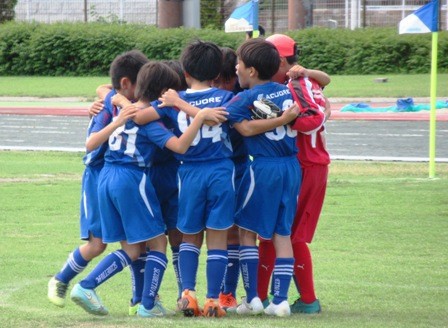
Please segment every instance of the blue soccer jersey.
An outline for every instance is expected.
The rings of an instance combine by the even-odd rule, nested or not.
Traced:
[[[232,149],[229,137],[229,129],[227,123],[223,123],[213,126],[209,126],[204,124],[196,136],[191,146],[184,155],[176,154],[177,158],[184,162],[215,160],[232,157]],[[219,107],[228,102],[234,96],[231,92],[215,88],[211,88],[204,90],[188,90],[179,92],[179,96],[188,103],[198,108],[215,107]],[[177,136],[185,131],[193,119],[183,112],[171,107],[167,107],[159,108],[155,102],[154,107],[162,118],[169,117],[171,121],[175,123],[176,127],[174,132]]]
[[[145,125],[138,125],[130,119],[126,124],[116,129],[109,138],[109,147],[105,155],[105,165],[100,175],[98,189],[103,237],[104,242],[109,243],[124,240],[131,244],[148,240],[164,233],[165,228],[159,203],[153,186],[149,178],[148,169],[151,165],[156,151],[156,147],[162,148],[173,135],[161,122],[152,122]]]
[[[88,240],[91,235],[97,238],[102,238],[102,234],[100,212],[97,189],[99,176],[104,164],[104,155],[107,149],[107,141],[94,150],[87,152],[83,159],[85,165],[85,169],[83,173],[81,190],[80,213],[80,229],[81,239]],[[111,97],[117,93],[114,89],[107,96],[104,102],[104,109],[96,116],[91,119],[87,131],[87,139],[92,132],[96,132],[101,129],[112,121],[113,111],[113,107],[111,101]]]
[[[163,218],[168,230],[175,229],[177,224],[178,212],[178,189],[177,176],[180,163],[175,157],[173,152],[166,148],[157,148],[155,152],[153,164],[150,169],[150,177],[160,204]],[[162,122],[168,130],[173,131],[175,126],[171,120],[167,117],[161,120]],[[152,103],[151,105],[153,106],[160,102],[156,101],[156,104]]]
[[[134,165],[141,168],[149,168],[152,164],[157,148],[158,147],[163,148],[168,140],[175,135],[171,132],[159,121],[151,122],[145,125],[137,125],[133,120],[129,120],[126,124],[115,130],[109,138],[108,149],[105,155],[105,159],[107,163],[117,164]]]
[[[226,106],[229,113],[228,119],[230,124],[240,123],[244,120],[252,120],[252,114],[251,109],[255,100],[265,98],[275,103],[280,108],[284,110],[290,107],[293,103],[293,99],[287,86],[273,82],[268,82],[243,91],[236,95]],[[249,154],[254,157],[280,157],[296,155],[297,153],[296,141],[297,131],[292,130],[289,125],[285,125],[264,133],[250,137],[245,138],[245,143],[247,147]]]
[[[112,120],[114,112],[114,106],[112,105],[111,98],[116,94],[116,90],[112,90],[106,97],[104,101],[104,106],[103,110],[91,119],[88,127],[87,134],[87,139],[93,132],[97,132],[99,131],[109,124]],[[95,166],[104,164],[104,155],[107,149],[107,141],[105,143],[90,152],[87,152],[83,160],[85,165],[90,165]]]
[[[219,124],[211,127],[203,125],[185,155],[175,155],[183,162],[178,171],[179,199],[179,207],[177,228],[184,234],[195,234],[205,229],[226,230],[234,224],[234,210],[235,194],[233,182],[234,166],[230,159],[232,153],[227,124]],[[234,96],[231,92],[214,88],[203,90],[189,90],[179,93],[180,97],[192,105],[199,108],[212,107],[218,107],[229,101]],[[160,108],[155,107],[161,117],[169,117],[176,125],[175,134],[181,134],[186,130],[192,119],[184,113],[174,108]]]
[[[275,234],[286,236],[290,235],[292,222],[296,208],[298,191],[300,187],[301,171],[296,156],[297,152],[296,141],[296,131],[291,130],[288,124],[264,133],[244,138],[249,154],[253,156],[253,160],[244,174],[238,191],[237,208],[235,216],[235,223],[241,228],[255,232],[265,239],[270,239]],[[287,87],[276,83],[270,82],[265,84],[255,86],[251,89],[241,92],[227,104],[230,124],[240,123],[245,120],[252,120],[251,109],[254,101],[263,98],[269,99],[283,110],[291,106],[293,102],[292,97]]]

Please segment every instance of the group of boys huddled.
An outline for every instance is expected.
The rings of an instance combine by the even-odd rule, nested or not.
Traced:
[[[63,308],[70,281],[84,269],[92,259],[103,253],[109,243],[120,242],[121,248],[102,258],[89,274],[71,288],[70,298],[90,314],[107,316],[108,310],[96,293],[96,288],[128,266],[131,272],[133,291],[128,314],[146,318],[168,316],[180,311],[186,316],[224,317],[228,311],[243,315],[265,314],[286,317],[292,313],[318,313],[322,309],[314,291],[311,255],[307,245],[312,240],[325,196],[329,157],[325,149],[324,124],[330,113],[330,106],[321,89],[330,82],[328,75],[321,71],[309,70],[297,65],[298,53],[296,42],[286,35],[276,34],[269,37],[246,40],[238,49],[220,48],[215,43],[196,40],[185,47],[179,61],[150,61],[141,51],[133,50],[116,57],[110,67],[111,85],[101,86],[96,90],[100,99],[90,107],[91,119],[87,133],[80,214],[81,238],[87,241],[71,253],[63,267],[48,283],[48,299]],[[172,263],[178,286],[177,311],[165,308],[160,301],[159,290],[168,262],[166,251],[168,242],[172,252]],[[200,253],[204,238],[206,245],[206,296],[202,308],[198,303],[196,282]],[[291,306],[287,299],[292,276],[301,296]],[[241,275],[246,294],[238,304],[236,297],[237,284]],[[258,115],[260,104],[264,111],[276,108],[280,113],[263,118]]]

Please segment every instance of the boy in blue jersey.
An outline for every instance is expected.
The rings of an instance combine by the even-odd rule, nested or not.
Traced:
[[[183,234],[183,242],[180,246],[179,257],[180,274],[183,292],[178,304],[185,316],[198,316],[202,315],[220,317],[226,314],[219,306],[218,299],[228,260],[227,255],[227,231],[233,224],[235,196],[233,184],[233,176],[234,166],[231,160],[232,150],[228,136],[228,124],[219,123],[212,126],[203,125],[187,152],[177,158],[182,162],[178,172],[179,190],[179,210],[177,227]],[[182,99],[191,105],[200,108],[199,114],[207,107],[220,107],[234,96],[231,92],[210,87],[211,83],[220,73],[222,62],[222,52],[215,44],[198,40],[187,46],[182,53],[181,62],[189,89],[179,94]],[[206,301],[202,312],[199,308],[196,295],[196,279],[204,230],[206,231],[207,257],[207,288]],[[160,117],[169,117],[176,125],[175,133],[183,133],[191,123],[191,117],[185,113],[171,107],[160,108],[157,103],[153,105]]]
[[[84,157],[85,168],[82,180],[80,211],[80,221],[81,239],[88,241],[76,249],[71,253],[63,267],[48,283],[48,299],[54,304],[61,307],[65,306],[65,298],[67,289],[71,280],[85,268],[92,259],[100,255],[105,250],[106,246],[102,241],[102,235],[97,192],[98,178],[100,172],[104,164],[104,154],[107,148],[107,143],[103,143],[96,148],[88,151]],[[139,70],[148,60],[144,54],[139,51],[133,50],[117,56],[111,64],[110,75],[115,88],[121,93],[133,98],[136,79]],[[109,98],[115,93],[115,91],[105,100],[103,114],[101,120],[107,124],[112,120],[112,105]],[[91,119],[87,133],[88,138],[92,132],[96,124],[94,119]],[[94,110],[98,107],[98,103],[94,103],[88,111]]]
[[[182,239],[182,234],[176,229],[178,210],[178,196],[177,171],[180,164],[179,160],[174,157],[172,150],[157,148],[155,153],[153,162],[149,171],[149,175],[159,201],[168,236],[168,240],[172,253],[172,262],[177,283],[178,283],[178,298],[180,298],[182,292],[178,267],[178,259],[179,249]],[[133,296],[130,303],[129,312],[130,316],[136,314],[140,303],[143,286],[144,274],[144,261],[139,260],[132,263],[130,267],[132,276],[133,286]],[[161,61],[167,65],[179,75],[180,83],[178,90],[185,90],[187,87],[180,62],[175,60]],[[151,117],[147,118],[145,114],[146,110],[140,110],[133,119],[138,124],[143,125],[155,120]],[[111,91],[111,85],[103,85],[97,88],[97,93],[101,97]],[[173,123],[169,119],[165,119],[161,122],[170,130],[174,129]],[[147,257],[142,255],[140,258],[144,259]],[[122,107],[128,103],[123,102]]]
[[[228,264],[225,277],[219,297],[220,306],[228,312],[235,312],[237,307],[236,293],[239,277],[239,229],[235,224],[228,232],[227,244],[228,258]],[[213,86],[222,89],[231,91],[235,94],[243,90],[239,86],[235,68],[237,61],[237,56],[235,50],[227,47],[221,47],[223,58],[223,64],[221,72],[218,78],[213,81]],[[235,166],[234,183],[236,192],[238,191],[241,181],[243,175],[250,163],[249,155],[242,136],[232,127],[229,131],[229,135],[233,150],[232,160]]]
[[[291,314],[287,299],[287,295],[292,275],[294,262],[290,239],[291,227],[294,216],[301,177],[301,171],[296,156],[296,138],[297,132],[292,130],[288,124],[298,116],[298,106],[289,107],[294,103],[289,90],[286,86],[269,81],[277,71],[281,61],[278,52],[272,44],[261,39],[249,39],[237,49],[238,60],[237,71],[240,86],[248,89],[235,96],[227,106],[229,113],[229,123],[245,137],[245,143],[253,160],[243,177],[238,195],[236,216],[235,220],[240,229],[240,264],[245,290],[247,295],[237,309],[237,314],[255,314],[263,312],[263,305],[257,294],[257,281],[258,249],[256,245],[257,235],[265,239],[273,239],[277,257],[275,265],[272,288],[274,297],[271,303],[264,311],[267,315],[285,316]],[[251,110],[255,104],[253,102],[264,98],[268,99],[282,109],[287,108],[280,117],[269,119],[253,120]]]
[[[166,88],[176,88],[180,82],[176,73],[163,63],[149,62],[143,66],[139,73],[135,93],[139,101],[120,110],[118,116],[109,124],[100,130],[94,131],[86,143],[87,149],[93,149],[107,140],[109,147],[105,155],[105,165],[100,175],[98,191],[104,242],[110,243],[119,241],[122,248],[104,258],[89,275],[72,289],[71,298],[88,312],[97,315],[105,315],[107,311],[95,292],[95,288],[102,284],[138,258],[142,248],[148,243],[150,251],[146,260],[142,300],[137,313],[140,317],[153,317],[166,316],[167,312],[156,299],[162,278],[167,264],[165,228],[159,204],[147,172],[152,162],[156,147],[165,147],[177,153],[185,153],[192,142],[205,119],[216,121],[223,118],[223,111],[207,110],[199,112],[184,133],[178,138],[158,121],[143,125],[138,125],[131,119],[137,110],[148,106],[150,101],[155,100]],[[122,103],[127,98],[117,95],[115,101]]]
[[[239,276],[239,244],[238,227],[235,225],[228,230],[227,244],[228,258],[228,263],[226,272],[219,296],[219,304],[221,308],[228,312],[235,312],[237,305],[236,296],[236,292]],[[223,63],[219,77],[212,81],[212,86],[221,89],[230,91],[234,94],[242,90],[238,84],[235,68],[237,61],[237,57],[236,53],[233,49],[226,47],[222,47],[221,50],[223,58]],[[248,166],[249,160],[249,156],[241,135],[234,129],[229,129],[229,136],[233,151],[231,158],[235,166],[234,181],[235,190],[238,190],[243,174]],[[179,97],[178,93],[173,90],[169,90],[163,94],[160,100],[167,106],[173,106],[184,109],[188,104]]]
[[[179,183],[180,187],[178,228],[183,234],[183,242],[180,247],[179,258],[182,286],[183,290],[182,297],[178,303],[185,316],[199,315],[220,317],[225,315],[225,311],[220,308],[218,300],[221,286],[228,262],[227,243],[227,231],[234,223],[234,209],[235,195],[233,183],[234,164],[231,160],[232,150],[228,134],[228,127],[226,123],[212,126],[204,125],[191,147],[181,159],[183,163],[179,169]],[[200,108],[221,106],[234,96],[231,92],[210,87],[211,83],[220,74],[222,63],[222,52],[215,44],[208,42],[196,41],[187,46],[182,53],[181,62],[184,69],[187,82],[190,88],[179,94],[181,98],[192,105]],[[200,249],[203,239],[203,230],[206,230],[207,260],[206,274],[207,286],[206,300],[202,314],[199,309],[196,296],[196,280]],[[178,122],[178,127],[181,132],[189,123],[190,117],[177,115],[174,109],[165,108],[157,110],[168,115]]]

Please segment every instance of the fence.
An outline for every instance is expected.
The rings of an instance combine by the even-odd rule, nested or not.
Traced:
[[[97,21],[147,24],[159,26],[161,15],[171,15],[159,11],[162,2],[166,0],[65,0],[18,0],[15,9],[15,20],[20,21],[34,21],[47,23],[84,21],[88,22]],[[299,21],[297,28],[303,28],[317,26],[336,28],[348,28],[397,26],[400,20],[427,2],[422,0],[302,0],[297,2]],[[278,32],[284,32],[288,30],[288,3],[292,1],[284,0],[260,1],[259,22],[265,29],[267,34]],[[196,27],[192,21],[199,21],[199,17],[192,17],[191,6],[202,7],[216,12],[222,16],[222,23],[226,20],[237,5],[246,2],[239,0],[170,0],[180,2],[183,7],[183,23],[189,27]],[[439,0],[443,2],[441,12],[441,30],[447,30],[448,21],[448,0]]]

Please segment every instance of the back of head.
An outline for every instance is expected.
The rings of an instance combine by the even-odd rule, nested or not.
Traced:
[[[166,64],[176,72],[179,76],[181,84],[178,90],[176,88],[176,91],[186,90],[188,87],[183,70],[180,61],[176,60],[163,60],[162,62]]]
[[[217,45],[211,42],[207,42],[198,40],[189,44],[183,51],[180,60],[184,71],[193,78],[201,82],[214,80],[221,72],[222,60],[222,55],[221,51]]]
[[[237,56],[236,52],[232,49],[228,47],[221,47],[221,48],[223,59],[222,70],[221,68],[220,76],[224,81],[228,81],[236,77],[236,69],[235,67],[237,63]]]
[[[298,59],[298,50],[297,43],[293,39],[286,35],[282,34],[276,34],[269,36],[266,40],[274,45],[278,51],[281,57],[285,57],[288,63],[291,64],[297,63]]]
[[[135,95],[139,100],[150,102],[158,99],[164,91],[170,88],[178,90],[181,82],[178,74],[165,63],[158,61],[150,61],[143,66],[138,74]]]
[[[237,55],[247,68],[252,67],[258,72],[259,79],[264,80],[270,80],[279,69],[280,61],[279,53],[273,44],[264,40],[264,39],[257,38],[255,39],[250,39],[244,42],[237,50]]]
[[[126,77],[130,80],[132,84],[136,83],[138,73],[142,66],[150,60],[139,50],[132,50],[119,55],[113,60],[113,61],[110,67],[109,74],[110,75],[113,88],[119,90],[121,86],[120,87],[120,82],[122,78]]]

